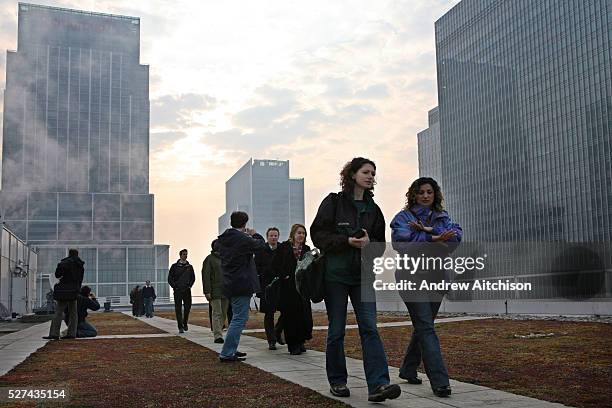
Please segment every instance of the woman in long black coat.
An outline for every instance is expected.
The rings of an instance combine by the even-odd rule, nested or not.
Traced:
[[[279,303],[279,308],[283,318],[285,338],[290,354],[298,355],[306,351],[304,343],[312,338],[312,332],[313,322],[310,302],[303,299],[296,290],[295,283],[295,271],[297,263],[310,249],[305,243],[306,237],[306,228],[300,224],[294,224],[291,229],[289,240],[280,244],[273,261],[272,268],[275,273],[281,280],[281,293]]]

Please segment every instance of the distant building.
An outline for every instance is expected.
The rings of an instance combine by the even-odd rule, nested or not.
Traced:
[[[279,228],[281,239],[287,239],[291,225],[298,223],[304,224],[305,220],[304,201],[304,179],[289,178],[289,161],[267,160],[255,160],[249,159],[226,183],[226,212],[219,219],[219,233],[230,227],[230,214],[235,211],[243,211],[249,214],[249,226],[264,235],[268,227],[275,226]]]
[[[140,22],[138,18],[19,3],[18,26],[18,49],[7,53],[6,91],[4,108],[1,199],[3,219],[19,237],[39,248],[39,273],[52,275],[59,260],[66,256],[68,247],[77,247],[86,265],[85,283],[99,296],[125,302],[132,286],[151,279],[161,299],[170,295],[166,279],[168,267],[168,245],[153,245],[154,197],[149,192],[149,66],[139,64],[140,40]]]
[[[418,146],[419,177],[431,177],[441,184],[441,164],[440,141],[439,111],[437,106],[428,112],[428,128],[422,131],[417,134]]]

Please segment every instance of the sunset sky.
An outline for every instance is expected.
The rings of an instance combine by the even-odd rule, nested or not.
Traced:
[[[376,198],[388,222],[402,206],[407,187],[418,174],[416,133],[427,127],[427,111],[437,105],[434,22],[456,4],[456,0],[371,1],[275,1],[49,0],[30,3],[141,17],[141,63],[150,66],[151,127],[150,192],[155,194],[155,242],[170,244],[170,261],[175,262],[179,249],[188,247],[199,285],[201,264],[217,234],[217,219],[225,210],[225,181],[250,158],[289,160],[291,176],[305,179],[306,225],[310,225],[321,199],[329,192],[338,190],[338,172],[345,162],[358,155],[369,157],[377,163]],[[0,50],[17,49],[17,1],[0,0]],[[0,54],[0,90],[5,88],[6,51]]]

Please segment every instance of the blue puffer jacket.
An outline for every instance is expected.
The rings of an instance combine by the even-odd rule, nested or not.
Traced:
[[[448,230],[455,230],[457,234],[446,242],[460,242],[462,238],[462,230],[459,224],[453,222],[446,211],[438,212],[424,206],[414,205],[409,211],[405,210],[400,211],[393,219],[390,224],[392,231],[392,242],[432,242],[432,235],[439,235]],[[410,221],[416,221],[418,218],[424,225],[433,227],[432,233],[428,233],[424,231],[416,230],[410,226]]]

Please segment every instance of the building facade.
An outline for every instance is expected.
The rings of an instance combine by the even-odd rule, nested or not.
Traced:
[[[22,315],[32,313],[37,304],[38,294],[41,288],[38,284],[37,261],[37,252],[27,244],[5,225],[0,228],[1,239],[0,246],[0,317],[10,317],[14,313]]]
[[[418,150],[419,177],[431,177],[441,184],[441,167],[440,136],[439,113],[438,106],[428,112],[428,128],[422,131],[417,134]]]
[[[18,22],[18,50],[7,52],[7,74],[4,110],[1,202],[3,219],[17,235],[39,248],[39,272],[52,274],[58,261],[65,256],[69,247],[77,247],[86,263],[86,282],[101,297],[114,296],[126,301],[130,287],[149,279],[154,282],[160,297],[168,296],[166,277],[159,274],[159,270],[168,268],[168,245],[153,245],[154,227],[154,197],[149,192],[149,67],[140,63],[140,18],[96,13],[19,3]]]
[[[230,214],[235,211],[243,211],[250,215],[249,226],[264,235],[268,227],[275,226],[279,228],[281,240],[287,239],[291,226],[295,223],[305,224],[304,199],[304,179],[289,178],[289,161],[267,160],[255,160],[249,159],[226,183],[226,212],[219,219],[219,233],[230,227]]]
[[[608,0],[592,0],[576,2],[496,0],[492,1],[464,0],[435,22],[440,138],[441,178],[448,211],[463,227],[465,241],[473,242],[509,242],[610,243],[612,239],[612,51],[612,3]],[[470,300],[468,307],[477,307],[473,300],[492,300],[496,306],[487,306],[489,311],[504,312],[503,298],[511,302],[516,312],[612,313],[609,300],[612,296],[609,257],[603,257],[603,268],[588,271],[587,263],[577,266],[575,285],[600,286],[596,292],[581,299],[586,301],[552,305],[541,300],[557,296],[555,291],[537,290],[529,294],[484,294]],[[550,287],[551,276],[533,271],[534,262],[521,269],[508,264],[490,275],[519,280],[530,269],[545,287]]]

